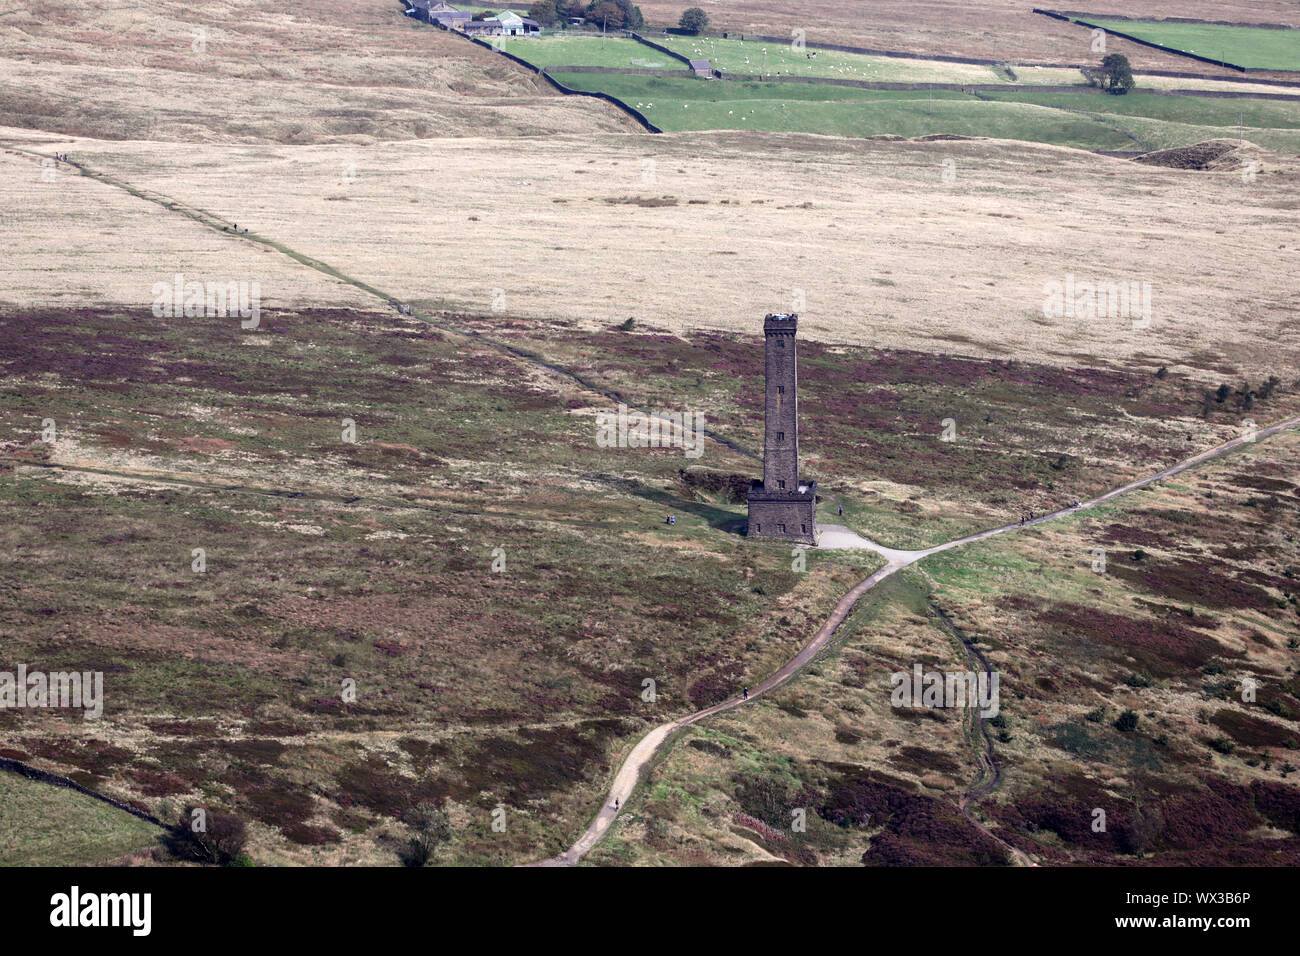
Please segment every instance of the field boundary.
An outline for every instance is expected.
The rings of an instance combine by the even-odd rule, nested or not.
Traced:
[[[556,89],[565,95],[576,95],[601,99],[618,107],[640,123],[647,131],[657,134],[665,132],[661,128],[654,124],[640,111],[621,100],[609,94],[599,91],[586,91],[570,88],[549,74],[548,68],[540,68],[536,72]]]
[[[982,66],[1012,66],[1076,70],[1093,64],[1078,62],[1046,62],[980,58],[938,54],[931,54],[850,46],[808,40],[804,45],[809,49],[922,61],[946,62]],[[1182,71],[1150,69],[1135,71],[1135,76],[1157,76],[1182,79],[1199,79],[1223,82],[1225,77],[1212,74]],[[788,45],[792,39],[763,35],[746,35],[747,40]],[[1262,85],[1297,86],[1296,81],[1252,77],[1249,82]],[[1034,12],[1070,23],[1078,22],[1063,14],[1034,7]],[[1273,70],[1254,71],[1230,65],[1227,67],[1238,72],[1289,72]],[[720,34],[701,34],[714,39],[724,39]],[[1183,55],[1187,55],[1180,51],[1171,51]],[[1207,61],[1217,65],[1217,61]]]
[[[100,801],[140,819],[165,829],[166,825],[156,817],[124,802],[90,789],[66,777],[37,768],[18,760],[0,757],[0,770],[13,772],[30,780],[72,790]]]
[[[551,86],[563,95],[573,95],[599,99],[613,105],[628,115],[649,132],[662,134],[663,130],[652,123],[639,111],[609,94],[571,89],[557,81],[547,73],[547,68],[538,66],[478,38],[438,25],[445,32],[458,35],[473,43],[510,60],[542,78]]]
[[[930,54],[860,47],[806,40],[803,45],[809,49],[893,58],[987,66],[997,66],[1013,63],[1005,59],[991,59],[942,54]],[[1077,62],[1037,62],[1015,61],[1013,65],[1067,69],[1078,69],[1085,64]],[[793,41],[793,37],[781,37],[753,34],[743,35],[746,41],[787,45]],[[729,39],[720,35],[700,34],[715,39]]]
[[[794,83],[835,86],[858,89],[908,92],[941,91],[976,93],[999,92],[1017,92],[1074,93],[1108,95],[1104,89],[1083,83],[1074,85],[1001,83],[942,83],[874,81],[782,75],[767,77],[757,74],[727,73],[718,69],[715,73],[721,81],[729,82]],[[1212,98],[1278,100],[1300,100],[1300,93],[1259,92],[1235,90],[1169,89],[1140,87],[1133,91],[1143,95],[1178,96],[1200,96]],[[543,72],[586,74],[635,75],[672,79],[686,79],[682,72],[588,65],[556,65],[543,68]]]
[[[1276,68],[1250,68],[1226,61],[1204,56],[1137,37],[1131,34],[1104,27],[1097,23],[1060,12],[1034,8],[1032,12],[1095,30],[1101,30],[1108,34],[1120,37],[1134,43],[1175,55],[1245,73],[1263,72],[1270,73],[1300,72]],[[1145,20],[1128,17],[1115,17],[1134,23],[1179,23],[1266,29],[1297,29],[1280,25],[1243,24],[1215,21],[1187,20]],[[1085,16],[1096,16],[1096,14],[1085,14]]]
[[[1095,17],[1102,16],[1106,19],[1120,20],[1139,23],[1161,23],[1191,25],[1225,26],[1247,28],[1285,30],[1300,30],[1300,26],[1272,23],[1266,23],[1210,20],[1185,17],[1167,17],[1159,18],[1135,16],[1120,14],[1100,14],[1081,11],[1062,10],[1058,11],[1049,11],[1035,10],[1034,12],[1046,13],[1058,19],[1071,20],[1081,17]]]
[[[670,49],[647,39],[641,35],[633,31],[629,31],[630,37],[640,43],[679,61],[690,67],[690,60],[689,58]]]
[[[542,69],[559,73],[602,73],[628,75],[637,75],[674,78],[690,78],[690,74],[677,70],[659,70],[647,68],[621,67],[610,67],[585,64],[587,65],[550,65]]]

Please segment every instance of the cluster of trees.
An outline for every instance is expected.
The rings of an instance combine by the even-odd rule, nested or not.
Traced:
[[[1248,380],[1243,382],[1240,388],[1235,390],[1228,384],[1222,384],[1214,391],[1205,391],[1200,415],[1207,419],[1215,404],[1225,404],[1229,398],[1234,398],[1235,405],[1242,410],[1249,411],[1253,409],[1256,400],[1267,400],[1282,383],[1278,377],[1273,375],[1256,387],[1251,386]]]
[[[574,17],[584,17],[589,23],[609,29],[623,29],[638,30],[644,26],[644,19],[639,7],[633,4],[631,0],[538,0],[529,7],[528,16],[543,26],[552,26],[560,22],[565,22]]]
[[[640,9],[630,0],[537,0],[529,7],[528,16],[546,28],[576,17],[584,18],[589,24],[607,29],[619,29],[640,30],[646,25]],[[700,35],[707,27],[709,22],[708,14],[701,8],[691,7],[682,14],[679,23],[681,30]]]

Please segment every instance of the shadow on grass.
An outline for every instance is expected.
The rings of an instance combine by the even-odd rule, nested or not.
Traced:
[[[664,515],[685,513],[701,518],[713,529],[740,536],[745,534],[747,523],[746,517],[705,502],[693,501],[674,495],[664,490],[654,488],[640,481],[620,478],[608,475],[586,475],[589,479],[605,484],[623,493],[642,498],[664,508]]]

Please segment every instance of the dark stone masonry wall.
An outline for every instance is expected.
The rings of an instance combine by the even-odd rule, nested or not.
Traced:
[[[816,544],[815,513],[816,483],[801,488],[798,470],[797,369],[796,346],[797,315],[768,315],[765,320],[765,440],[763,481],[750,490],[748,502],[750,536]]]

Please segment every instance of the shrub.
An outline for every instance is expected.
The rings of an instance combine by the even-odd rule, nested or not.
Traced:
[[[204,822],[205,828],[203,832],[194,832],[194,807],[190,806],[182,812],[177,822],[164,837],[164,842],[170,852],[178,859],[189,860],[211,865],[249,865],[243,858],[243,851],[247,841],[247,829],[243,821],[234,815],[217,810],[207,810]]]
[[[450,822],[446,813],[431,802],[425,801],[417,805],[408,816],[412,834],[405,848],[399,855],[403,864],[409,867],[423,867],[432,859],[440,846],[450,840],[451,833]]]
[[[1206,741],[1207,746],[1219,753],[1225,755],[1229,755],[1233,753],[1235,749],[1235,745],[1231,739],[1225,736],[1219,736]]]
[[[1136,729],[1139,719],[1138,715],[1132,710],[1125,710],[1117,719],[1114,724],[1115,728],[1123,732],[1130,732]]]

